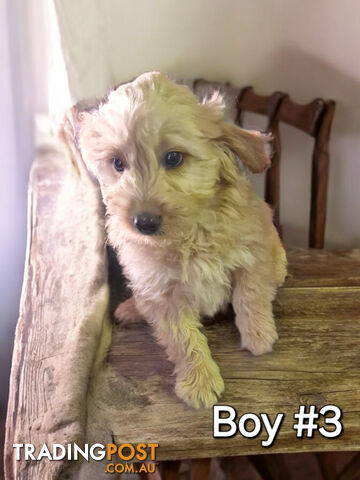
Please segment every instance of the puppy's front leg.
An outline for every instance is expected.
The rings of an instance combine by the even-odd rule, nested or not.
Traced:
[[[272,311],[272,302],[276,290],[271,281],[263,272],[255,271],[251,272],[239,269],[235,271],[234,278],[232,302],[234,310],[236,314],[235,322],[241,334],[242,347],[248,350],[255,355],[263,354],[271,351],[274,343],[278,338]]]
[[[158,340],[166,349],[168,357],[175,365],[176,382],[175,389],[177,395],[189,405],[198,408],[202,406],[209,407],[216,403],[218,397],[224,391],[224,383],[220,373],[219,368],[212,358],[208,345],[206,337],[200,331],[201,324],[197,316],[190,314],[183,314],[177,318],[172,318],[168,315],[160,316],[157,314],[155,319],[151,322]]]
[[[139,312],[137,308],[134,295],[123,302],[119,304],[114,313],[115,318],[117,323],[125,326],[134,324],[144,322],[144,319]]]

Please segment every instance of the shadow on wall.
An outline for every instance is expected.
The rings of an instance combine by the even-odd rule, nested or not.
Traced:
[[[294,101],[300,103],[307,103],[316,97],[331,98],[337,103],[330,143],[330,169],[326,237],[326,248],[347,247],[360,247],[360,222],[353,221],[353,213],[360,205],[360,191],[357,178],[360,174],[360,79],[344,73],[330,64],[301,50],[289,47],[278,51],[274,56],[270,57],[262,70],[257,72],[256,77],[251,78],[248,83],[253,85],[259,94],[268,94],[275,90],[282,90],[289,93]],[[284,230],[284,240],[287,245],[306,246],[309,219],[311,156],[313,141],[310,137],[283,124],[281,128],[282,144],[281,192],[281,220]]]

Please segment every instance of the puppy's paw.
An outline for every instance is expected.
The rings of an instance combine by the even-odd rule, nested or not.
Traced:
[[[221,376],[220,371],[216,363],[212,359],[211,362],[203,363],[193,368],[187,369],[185,374],[180,378],[178,378],[175,387],[175,389],[177,396],[190,406],[197,408],[206,407],[211,407],[216,403],[218,398],[224,390],[224,382]]]
[[[259,355],[267,353],[272,351],[273,345],[278,338],[276,328],[273,322],[269,323],[271,324],[257,326],[249,329],[245,331],[241,331],[241,343],[242,349],[246,349],[250,351],[253,355]]]
[[[132,297],[121,303],[116,309],[114,314],[116,323],[125,326],[142,323],[144,320],[139,313],[136,308],[135,301]]]

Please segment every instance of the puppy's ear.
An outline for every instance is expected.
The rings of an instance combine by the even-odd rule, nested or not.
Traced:
[[[57,126],[56,135],[65,147],[73,164],[77,168],[77,163],[76,158],[79,153],[78,151],[76,133],[78,120],[77,122],[78,113],[75,105],[64,112],[64,115],[61,121]]]
[[[63,119],[59,126],[56,133],[58,138],[63,144],[68,154],[68,156],[75,170],[79,176],[88,180],[93,181],[85,164],[80,150],[78,134],[80,126],[80,117],[81,115],[75,106],[73,106],[65,112]]]
[[[223,120],[225,108],[224,98],[219,91],[215,91],[212,95],[204,99],[201,105],[202,121],[201,128],[209,137],[215,139],[222,148],[231,151],[237,155],[244,165],[250,169],[253,173],[258,173],[264,171],[271,163],[270,158],[272,151],[272,139],[271,135],[263,134],[257,131],[244,129],[232,124],[227,123]]]
[[[270,166],[271,162],[270,158],[272,150],[271,141],[272,143],[272,136],[256,131],[250,130],[246,130],[235,125],[226,123],[222,123],[222,128],[221,143],[237,155],[244,165],[249,168],[252,173],[260,173]]]

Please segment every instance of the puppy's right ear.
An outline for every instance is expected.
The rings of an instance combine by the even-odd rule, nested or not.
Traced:
[[[56,133],[58,138],[63,144],[69,156],[71,162],[78,175],[89,180],[93,183],[94,181],[87,168],[83,159],[79,143],[79,135],[81,120],[83,116],[82,112],[80,113],[75,106],[73,106],[65,112],[63,119]]]
[[[249,168],[252,173],[260,173],[270,166],[271,162],[271,155],[272,149],[271,145],[272,139],[272,135],[262,134],[261,132],[252,130],[246,130],[235,125],[223,122],[222,127],[221,143],[235,153],[245,166]]]

